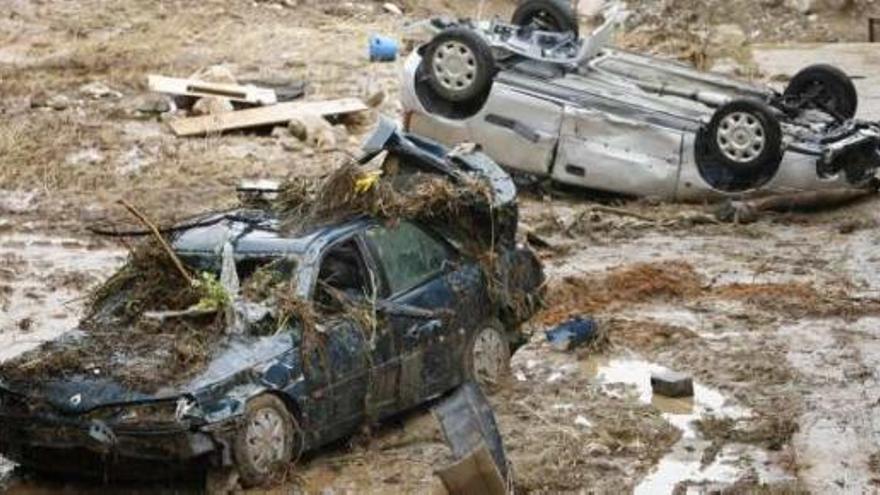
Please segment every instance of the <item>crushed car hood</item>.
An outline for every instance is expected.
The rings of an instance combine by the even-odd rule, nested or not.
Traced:
[[[272,369],[283,355],[296,356],[298,347],[292,334],[282,333],[265,337],[231,336],[217,354],[195,377],[178,384],[171,384],[153,393],[144,393],[110,379],[98,376],[78,376],[60,380],[52,380],[8,383],[0,381],[0,390],[46,405],[65,415],[82,414],[99,408],[127,404],[174,400],[184,396],[206,399],[221,395],[234,388],[242,386],[276,388],[300,376],[302,372],[296,359],[285,360],[284,375],[280,379],[276,369]]]

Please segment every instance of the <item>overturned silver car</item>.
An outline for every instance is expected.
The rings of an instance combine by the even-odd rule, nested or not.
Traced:
[[[684,201],[739,195],[868,185],[873,182],[880,162],[880,124],[855,119],[859,99],[848,75],[829,65],[811,65],[795,75],[783,93],[670,61],[611,48],[608,43],[624,15],[617,9],[606,11],[604,23],[587,36],[578,36],[577,19],[566,2],[555,0],[526,0],[519,5],[511,23],[431,19],[434,38],[413,53],[405,65],[402,95],[408,130],[448,143],[473,141],[506,168],[565,184],[616,193]]]

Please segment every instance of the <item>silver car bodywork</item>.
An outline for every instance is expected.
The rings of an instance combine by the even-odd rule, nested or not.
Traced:
[[[486,100],[477,111],[464,116],[436,110],[419,86],[420,51],[414,51],[405,62],[402,96],[409,131],[446,143],[475,142],[504,167],[571,185],[623,194],[686,201],[851,186],[844,172],[825,174],[817,172],[820,163],[866,140],[877,141],[880,131],[875,124],[857,126],[830,139],[817,128],[803,131],[783,122],[785,154],[773,177],[756,188],[733,192],[713,187],[697,161],[697,136],[711,119],[715,108],[735,98],[769,99],[775,94],[770,89],[747,84],[716,74],[702,72],[676,62],[605,47],[617,20],[613,17],[590,36],[555,53],[537,50],[527,44],[497,38],[494,23],[478,27],[500,57],[515,56],[502,63]]]

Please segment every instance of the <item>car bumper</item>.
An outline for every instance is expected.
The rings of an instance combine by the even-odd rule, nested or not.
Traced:
[[[877,170],[880,166],[880,131],[872,129],[857,132],[846,138],[833,143],[829,143],[818,163],[818,173],[822,178],[844,172],[849,183],[860,183],[875,176]]]
[[[12,417],[0,415],[0,454],[24,466],[43,471],[82,476],[94,476],[144,479],[165,478],[176,473],[191,471],[194,462],[211,462],[218,445],[210,433],[192,430],[185,424],[110,428],[99,421],[87,421],[56,417]]]

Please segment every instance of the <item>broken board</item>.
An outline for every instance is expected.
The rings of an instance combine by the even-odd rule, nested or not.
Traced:
[[[171,121],[170,125],[174,133],[178,136],[191,136],[202,135],[230,130],[272,125],[285,123],[303,115],[319,115],[323,117],[353,113],[368,110],[367,106],[358,98],[344,98],[335,100],[307,102],[291,102],[212,115],[179,119]]]
[[[222,83],[215,83],[192,79],[175,78],[156,75],[148,75],[148,86],[151,91],[168,94],[198,97],[220,97],[235,101],[263,105],[271,105],[276,104],[278,100],[275,91],[251,85],[246,86]]]
[[[454,464],[436,472],[437,476],[442,480],[448,492],[454,495],[504,495],[508,492],[507,485],[501,475],[490,452],[485,445],[481,445],[479,448]]]

